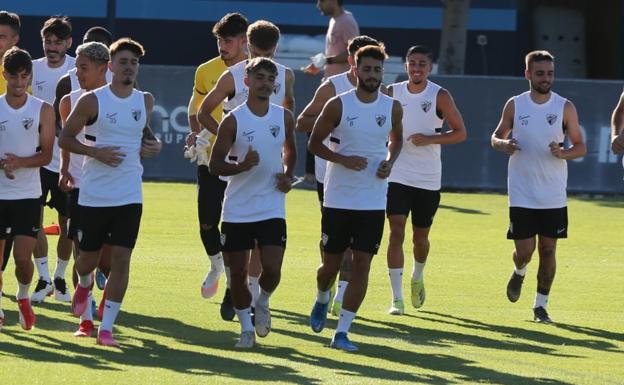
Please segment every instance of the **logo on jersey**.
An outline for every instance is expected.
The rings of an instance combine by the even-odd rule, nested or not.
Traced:
[[[376,123],[377,123],[379,127],[381,127],[385,124],[386,120],[386,116],[385,115],[377,114],[375,116]]]
[[[106,118],[110,120],[108,121],[112,124],[116,124],[117,122],[117,113],[111,113],[113,114],[107,113],[106,116]]]
[[[247,138],[247,142],[252,142],[254,138],[251,134],[252,134],[256,131],[254,130],[246,132],[244,130],[242,134],[243,136],[243,137]]]
[[[273,93],[277,95],[280,92],[281,88],[281,84],[277,82],[275,82],[274,90]]]
[[[422,110],[426,113],[430,110],[432,103],[431,101],[423,101],[422,103],[421,101],[421,106]]]
[[[519,117],[518,117],[522,126],[524,126],[528,125],[528,118],[531,116],[529,115],[519,115]]]
[[[0,122],[0,131],[6,131],[6,123],[9,121],[7,120]]]
[[[547,114],[546,117],[547,122],[552,126],[553,125],[557,122],[558,116],[554,114]]]
[[[271,125],[269,128],[271,133],[273,137],[277,138],[280,132],[280,126],[275,125]]]
[[[354,125],[354,121],[360,117],[357,116],[353,117],[349,117],[347,114],[346,119],[347,121],[351,127]]]
[[[43,90],[43,84],[47,83],[45,82],[47,81],[36,81],[35,84],[38,90],[41,91]]]
[[[25,129],[27,130],[31,128],[34,120],[32,119],[34,118],[23,118],[22,120],[22,124]]]
[[[137,110],[133,109],[131,111],[132,116],[135,121],[139,121],[139,118],[140,120],[142,114],[141,110]]]

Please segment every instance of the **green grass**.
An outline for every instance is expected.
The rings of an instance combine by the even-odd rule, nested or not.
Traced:
[[[12,261],[5,275],[5,291],[12,295],[2,301],[8,324],[0,334],[0,384],[152,384],[257,383],[337,384],[420,383],[449,384],[467,383],[518,384],[624,384],[624,261],[622,254],[621,199],[586,200],[570,199],[570,237],[558,246],[558,271],[548,307],[556,325],[542,325],[531,322],[537,262],[530,264],[523,295],[515,305],[506,301],[505,286],[512,267],[511,257],[512,243],[504,238],[508,219],[505,195],[444,193],[431,235],[431,253],[426,271],[427,301],[422,310],[407,309],[408,315],[398,317],[385,314],[391,301],[385,261],[386,237],[380,253],[373,261],[369,291],[349,335],[360,347],[360,353],[348,354],[327,348],[336,321],[330,317],[327,328],[317,336],[308,327],[308,315],[315,296],[315,271],[318,265],[319,213],[315,191],[294,191],[288,195],[289,237],[281,284],[270,302],[273,310],[273,330],[267,338],[259,339],[260,347],[244,353],[232,348],[238,337],[239,323],[222,321],[218,315],[222,288],[214,299],[202,300],[198,290],[208,265],[198,236],[194,184],[145,183],[143,224],[132,264],[130,287],[116,326],[116,335],[124,347],[121,351],[96,346],[94,339],[76,339],[72,335],[77,323],[69,314],[69,306],[51,301],[37,308],[37,329],[25,333],[17,323]],[[51,222],[52,212],[46,212],[47,223]]]

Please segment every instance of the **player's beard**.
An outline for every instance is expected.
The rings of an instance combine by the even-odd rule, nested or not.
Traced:
[[[362,89],[363,89],[368,92],[372,93],[378,90],[381,84],[381,81],[377,81],[376,78],[376,85],[371,85],[366,81],[360,77],[358,75],[358,83]]]
[[[552,85],[552,83],[543,83],[545,84],[539,83],[533,83],[532,81],[531,85],[532,89],[541,94],[547,94],[551,91]]]

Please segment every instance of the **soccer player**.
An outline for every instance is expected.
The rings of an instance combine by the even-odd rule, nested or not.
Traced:
[[[29,290],[33,274],[33,264],[31,258],[36,242],[41,212],[39,201],[41,186],[38,169],[51,161],[55,131],[53,106],[27,94],[27,90],[32,78],[32,59],[25,50],[14,47],[5,52],[2,60],[3,76],[6,81],[6,92],[0,95],[0,254],[3,255],[5,239],[9,228],[14,240],[13,252],[16,266],[15,272],[18,283],[18,291],[16,295],[19,312],[19,321],[23,329],[31,330],[35,323],[35,315],[32,309],[29,297]],[[3,278],[0,270],[0,330],[5,322],[1,304]]]
[[[80,88],[71,92],[63,97],[59,104],[59,112],[64,126],[70,113],[81,96],[87,92],[95,90],[107,84],[106,74],[110,57],[107,46],[98,42],[89,42],[78,46],[76,50],[76,76],[79,82]],[[78,205],[80,188],[83,177],[83,171],[84,155],[75,154],[71,155],[67,150],[61,149],[60,188],[69,194],[68,213],[68,237],[74,242],[74,246],[77,251],[76,255],[77,259],[79,255],[79,239],[78,235],[81,228],[80,221],[80,206]],[[91,305],[93,298],[89,298],[86,309],[80,316],[80,323],[79,328],[75,335],[80,337],[91,336],[94,330]],[[77,136],[81,143],[85,143],[84,131],[81,131]],[[93,130],[92,125],[86,130]],[[101,305],[103,306],[106,300],[102,300]],[[91,292],[88,297],[92,297]]]
[[[54,149],[52,161],[41,169],[42,196],[41,201],[42,206],[47,204],[58,212],[58,222],[61,230],[57,245],[57,263],[52,280],[50,276],[48,265],[48,244],[46,235],[43,229],[43,210],[37,244],[34,253],[35,263],[40,277],[31,298],[31,302],[43,302],[48,295],[54,294],[56,300],[68,303],[71,299],[65,280],[65,274],[72,250],[72,242],[67,237],[67,196],[59,187],[60,154],[57,139],[55,139]],[[46,20],[41,31],[41,36],[43,43],[44,57],[33,61],[33,70],[32,89],[33,95],[53,105],[55,97],[56,86],[59,79],[75,66],[75,59],[66,54],[72,43],[71,33],[72,29],[70,21],[65,17],[54,16]],[[49,193],[51,199],[46,202]]]
[[[385,219],[387,180],[402,145],[402,109],[399,102],[379,92],[386,55],[383,46],[364,46],[355,53],[355,73],[357,77],[357,88],[328,100],[315,124],[308,145],[311,152],[328,161],[324,186],[324,198],[322,216],[322,242],[324,257],[317,273],[317,298],[311,313],[310,324],[314,332],[320,332],[324,327],[327,315],[331,284],[336,278],[345,250],[350,247],[353,253],[351,275],[345,294],[338,324],[330,346],[347,351],[356,351],[358,347],[348,339],[347,334],[356,313],[366,294],[370,266],[373,255],[377,252],[382,238]],[[329,136],[331,149],[322,142]]]
[[[450,93],[446,89],[427,79],[432,70],[433,54],[429,48],[418,45],[407,49],[405,67],[409,80],[388,86],[389,95],[400,102],[403,108],[403,136],[406,141],[395,163],[389,178],[389,182],[386,213],[390,228],[390,234],[387,255],[387,260],[393,299],[389,314],[399,315],[404,313],[404,305],[402,291],[402,280],[404,261],[403,246],[407,218],[410,213],[413,233],[412,242],[414,258],[414,267],[411,280],[411,303],[416,308],[420,308],[425,300],[425,291],[423,273],[430,246],[428,236],[440,199],[441,177],[442,166],[440,157],[441,145],[454,144],[466,139],[466,131],[462,117],[456,106]],[[442,134],[442,125],[446,121],[450,129]]]
[[[556,269],[555,251],[558,239],[567,238],[568,223],[566,190],[567,184],[567,161],[584,156],[587,151],[579,125],[577,113],[572,102],[560,96],[551,90],[554,79],[554,57],[547,51],[532,51],[525,56],[525,77],[529,82],[529,91],[513,97],[505,104],[501,119],[491,138],[492,147],[509,155],[508,176],[509,211],[510,223],[506,238],[513,239],[515,247],[513,254],[514,269],[507,286],[507,297],[513,303],[519,299],[528,264],[536,247],[539,255],[539,264],[537,276],[537,292],[533,308],[535,322],[552,323],[547,311],[547,304]],[[572,145],[565,149],[564,141],[566,137]]]
[[[225,113],[246,102],[248,94],[248,88],[245,82],[245,67],[248,61],[243,61],[227,69],[219,79],[215,87],[208,93],[199,110],[198,119],[201,124],[215,135],[217,131],[217,122],[211,114],[218,105],[223,102],[223,109]],[[250,59],[258,57],[272,58],[275,53],[280,36],[279,28],[272,23],[263,20],[259,20],[250,25],[247,30],[247,42]],[[276,62],[278,73],[275,83],[275,87],[271,96],[271,102],[281,106],[293,112],[295,105],[294,94],[294,72],[290,69]],[[260,293],[259,280],[261,269],[258,250],[253,250],[249,272],[249,282],[252,295],[252,306],[254,306],[257,298]]]
[[[17,14],[5,11],[0,11],[0,72],[3,71],[1,60],[5,52],[14,46],[18,43],[21,24],[19,16]],[[7,234],[5,242],[4,255],[4,261],[1,265],[1,270],[4,271],[10,257],[12,246],[12,238],[10,234]],[[0,76],[0,94],[6,93],[6,81],[3,76]],[[0,291],[0,296],[2,295]]]
[[[612,141],[611,147],[613,152],[616,154],[621,154],[624,150],[624,135],[621,135],[624,127],[624,91],[620,97],[618,103],[613,111],[611,121],[612,133],[611,137]],[[623,162],[624,165],[624,159]]]
[[[109,68],[114,74],[110,84],[82,96],[69,116],[61,135],[60,144],[62,148],[76,154],[86,155],[79,198],[82,236],[80,240],[80,254],[76,262],[76,270],[79,276],[79,283],[72,299],[72,313],[77,316],[82,315],[88,306],[89,291],[94,282],[92,274],[98,263],[100,249],[105,242],[111,245],[111,270],[107,285],[107,296],[102,321],[98,329],[97,344],[109,346],[120,346],[111,333],[128,285],[130,259],[138,233],[142,210],[142,167],[140,157],[142,137],[154,140],[147,120],[155,103],[151,93],[138,91],[134,87],[139,67],[139,60],[146,53],[139,43],[128,38],[122,38],[111,44]],[[84,129],[88,145],[81,143],[76,137]]]
[[[357,86],[357,78],[351,68],[347,71],[330,77],[321,84],[315,93],[313,98],[310,102],[304,109],[297,119],[297,130],[305,132],[311,132],[314,124],[324,105],[330,98],[348,91]],[[339,316],[345,291],[348,284],[350,268],[351,255],[350,250],[347,250],[342,262],[337,289],[330,308],[331,313],[336,316]],[[348,46],[349,55],[348,59],[349,65],[354,66],[354,54],[358,49],[367,45],[380,45],[378,41],[368,36],[363,35],[355,37],[349,41]],[[315,164],[315,173],[318,197],[322,210],[323,200],[323,181],[325,176],[326,166],[326,161],[318,156],[314,156]],[[386,87],[382,84],[380,87],[380,92],[387,93]],[[325,138],[325,145],[329,145],[329,138]]]
[[[278,67],[271,59],[260,57],[249,60],[245,69],[245,82],[249,91],[247,101],[230,112],[220,124],[209,164],[211,173],[228,177],[228,184],[225,192],[222,227],[223,252],[229,259],[232,278],[231,288],[234,305],[241,327],[241,336],[236,348],[249,348],[255,346],[255,336],[251,318],[251,295],[247,283],[249,256],[256,245],[259,249],[262,272],[259,278],[260,294],[255,303],[255,330],[259,337],[265,337],[271,330],[271,316],[269,308],[269,298],[279,284],[283,257],[286,244],[285,195],[291,188],[296,157],[294,133],[294,117],[290,111],[270,102],[278,75]]]
[[[226,289],[220,310],[222,318],[226,320],[232,320],[235,315],[230,293],[230,282],[229,263],[225,264],[222,256],[219,226],[224,191],[227,183],[209,172],[208,161],[212,145],[216,137],[213,133],[202,127],[197,119],[198,110],[205,97],[215,86],[219,78],[227,68],[245,60],[248,56],[245,50],[248,21],[241,13],[228,13],[214,25],[212,32],[216,39],[219,52],[218,56],[200,65],[196,71],[193,92],[188,108],[189,124],[191,131],[187,140],[187,146],[193,152],[198,164],[197,171],[197,182],[198,186],[197,207],[201,239],[205,250],[210,260],[210,268],[201,286],[201,293],[204,298],[210,298],[216,294],[221,273],[225,270],[226,274]],[[222,102],[212,110],[211,116],[217,121],[221,121],[223,113]]]

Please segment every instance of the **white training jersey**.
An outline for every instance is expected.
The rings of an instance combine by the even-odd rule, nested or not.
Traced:
[[[64,64],[57,68],[52,68],[48,66],[48,61],[46,57],[39,58],[33,61],[32,95],[52,105],[56,96],[56,87],[59,79],[69,72],[69,70],[75,68],[75,58],[66,54]],[[52,162],[43,167],[53,172],[58,173],[60,169],[60,150],[58,144],[58,138],[55,137],[53,148],[53,153]]]
[[[259,153],[259,164],[244,172],[229,177],[224,196],[222,221],[227,222],[243,223],[260,221],[275,218],[285,218],[285,194],[276,188],[277,181],[276,174],[283,173],[282,150],[285,139],[285,131],[284,108],[271,103],[268,112],[265,116],[257,116],[251,112],[246,103],[231,111],[231,115],[236,119],[236,137],[228,156],[229,162],[240,162],[244,160],[250,146]]]
[[[235,92],[232,97],[223,102],[224,115],[228,112],[245,103],[248,97],[248,87],[244,84],[245,70],[248,60],[244,60],[228,68],[228,71],[232,74],[235,85]],[[286,81],[285,79],[286,67],[278,63],[274,62],[277,66],[278,72],[275,82],[275,88],[273,93],[270,98],[270,102],[277,105],[282,106],[285,98]]]
[[[337,74],[332,76],[327,79],[334,86],[335,92],[335,96],[346,92],[354,88],[354,87],[349,80],[348,75],[349,71],[343,73]],[[327,161],[315,155],[315,173],[316,179],[319,183],[323,183],[326,173]],[[329,136],[323,142],[326,146],[330,147]]]
[[[78,69],[74,68],[67,72],[68,73],[71,85],[71,91],[75,91],[76,90],[81,89],[77,76],[77,70]],[[108,69],[107,69],[105,74],[107,83],[111,83],[112,79],[112,72]]]
[[[84,162],[85,156],[81,154],[71,153],[70,156],[70,160],[68,168],[69,173],[72,175],[74,182],[75,188],[80,188],[80,184],[82,177],[83,172],[82,170]],[[80,88],[69,93],[70,98],[71,112],[75,107],[78,100],[86,91]],[[77,140],[82,143],[85,143],[85,130],[83,129],[76,137]]]
[[[339,124],[329,136],[336,153],[346,156],[361,156],[367,158],[367,168],[360,171],[351,170],[337,163],[328,162],[324,186],[324,207],[332,208],[358,210],[386,210],[387,180],[376,177],[377,170],[380,164],[387,156],[387,147],[388,137],[392,127],[392,115],[393,99],[379,92],[376,101],[369,103],[364,103],[358,99],[354,89],[338,96],[342,103],[342,114]]]
[[[25,104],[18,109],[11,108],[6,100],[6,95],[1,95],[0,100],[0,159],[5,158],[8,152],[20,157],[29,157],[36,154],[40,145],[39,129],[41,112],[43,101],[28,94]],[[4,171],[0,169],[0,200],[36,199],[40,197],[42,192],[40,180],[39,167],[21,168],[14,171],[15,178],[11,180],[6,177]]]
[[[510,206],[537,209],[548,209],[565,207],[567,203],[566,193],[567,183],[567,162],[552,155],[548,144],[554,141],[562,145],[565,138],[563,123],[564,110],[566,99],[553,92],[547,102],[542,104],[537,104],[531,99],[529,91],[513,98],[515,112],[512,133],[513,138],[517,140],[520,149],[510,156],[508,166],[508,189]]]
[[[143,130],[146,124],[146,117],[145,94],[135,89],[129,97],[121,98],[113,94],[109,84],[92,92],[98,100],[98,113],[97,120],[90,126],[85,126],[85,144],[99,147],[116,146],[125,156],[120,164],[116,167],[111,167],[91,157],[85,157],[79,200],[81,206],[106,207],[118,206],[136,203],[142,203],[142,175],[143,169],[140,158],[140,152]]]
[[[408,86],[409,80],[400,83],[392,84],[393,98],[401,103],[403,110],[403,137],[405,141],[392,169],[389,181],[423,189],[436,191],[440,190],[442,169],[441,156],[441,147],[438,143],[424,146],[415,146],[407,139],[413,134],[436,135],[441,134],[443,120],[437,114],[437,97],[441,86],[429,81],[422,92],[416,94],[409,91]]]

